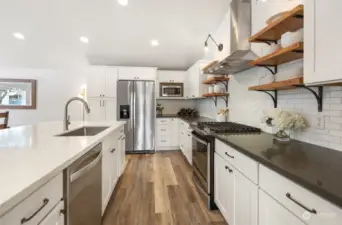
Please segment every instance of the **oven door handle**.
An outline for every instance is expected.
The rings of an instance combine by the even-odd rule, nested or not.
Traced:
[[[195,140],[207,146],[208,146],[208,142],[205,141],[200,139],[198,136],[193,133],[193,135],[192,135]]]

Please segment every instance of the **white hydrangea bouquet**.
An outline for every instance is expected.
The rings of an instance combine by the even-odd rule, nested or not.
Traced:
[[[275,109],[269,113],[263,118],[263,122],[270,126],[274,126],[278,128],[279,130],[275,135],[275,137],[279,140],[286,141],[290,140],[290,132],[296,130],[300,130],[306,128],[307,126],[305,119],[300,115],[278,109]]]

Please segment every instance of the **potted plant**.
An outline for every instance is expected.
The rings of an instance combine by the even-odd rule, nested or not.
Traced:
[[[156,106],[157,116],[161,116],[163,114],[164,106],[163,105],[158,103]]]

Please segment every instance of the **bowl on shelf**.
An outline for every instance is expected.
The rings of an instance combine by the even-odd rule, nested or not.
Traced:
[[[210,85],[208,88],[208,93],[211,94],[209,93],[214,93],[214,86]]]
[[[286,32],[286,33],[282,35],[281,40],[281,46],[284,48],[288,47],[298,42],[303,42],[304,38],[304,36],[303,29],[300,29],[294,32]]]
[[[281,12],[272,16],[267,20],[266,19],[266,24],[269,25],[281,18],[282,16],[288,12],[289,11],[283,11],[285,12]]]
[[[268,47],[265,52],[264,56],[266,56],[278,51],[279,50],[281,49],[281,45],[279,44],[275,44],[273,42],[270,46],[266,46]]]

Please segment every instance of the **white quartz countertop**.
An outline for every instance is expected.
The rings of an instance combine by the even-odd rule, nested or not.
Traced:
[[[95,136],[81,137],[57,137],[56,135],[63,133],[63,122],[46,122],[34,125],[15,127],[5,130],[0,130],[0,217],[17,204],[36,190],[45,183],[61,172],[77,159],[84,154],[101,141],[108,135],[126,123],[121,121],[104,122],[72,122],[68,130],[73,130],[83,126],[109,126],[109,128]]]

